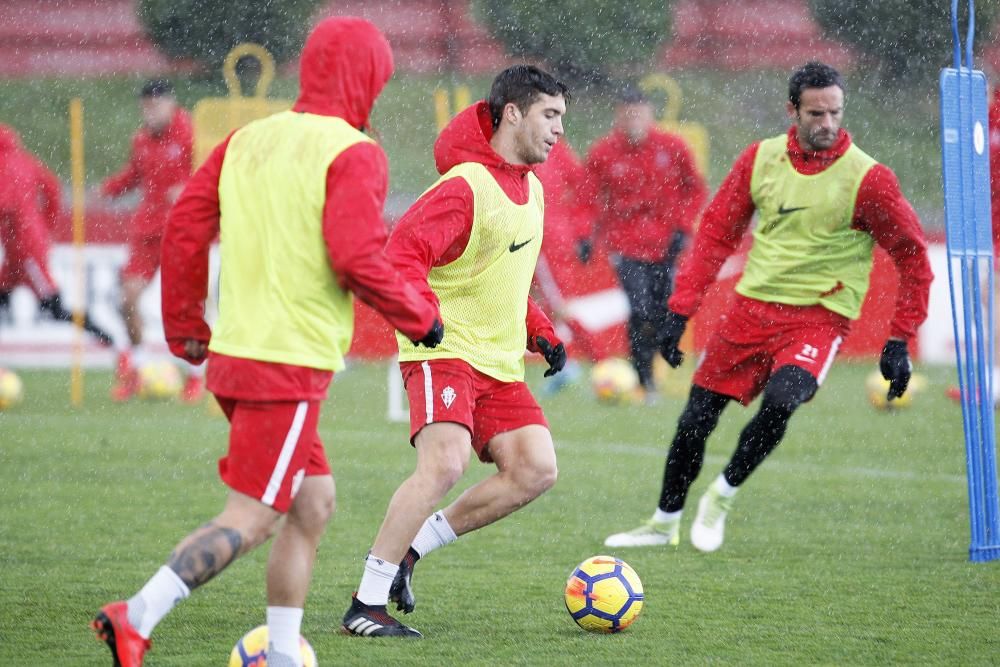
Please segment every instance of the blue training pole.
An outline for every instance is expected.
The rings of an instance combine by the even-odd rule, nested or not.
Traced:
[[[969,556],[973,562],[982,562],[1000,558],[1000,508],[998,504],[993,382],[994,352],[994,272],[990,196],[987,85],[983,72],[973,69],[974,0],[969,0],[964,64],[958,19],[959,1],[951,0],[954,67],[942,70],[940,77],[941,139],[947,249],[958,375],[961,396],[967,468],[971,537]]]

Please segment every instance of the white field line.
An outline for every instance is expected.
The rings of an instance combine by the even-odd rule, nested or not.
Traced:
[[[768,460],[764,465],[768,470],[785,474],[808,474],[816,476],[839,476],[876,479],[889,479],[905,481],[926,482],[966,483],[966,477],[961,475],[852,466],[842,466]],[[560,439],[555,442],[557,448],[566,451],[646,457],[654,457],[662,461],[666,455],[668,446],[651,446],[625,442],[598,442]],[[370,439],[386,437],[386,433],[366,430],[335,430],[329,440],[332,446],[339,437]],[[728,456],[710,455],[705,457],[706,464],[723,465],[729,461]],[[660,475],[660,470],[657,466],[656,475]]]

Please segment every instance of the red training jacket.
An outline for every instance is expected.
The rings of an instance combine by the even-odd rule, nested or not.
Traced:
[[[1000,258],[1000,88],[993,90],[993,99],[988,111],[988,117],[990,148],[991,211],[992,215],[992,227],[994,250],[994,255]]]
[[[595,229],[592,236],[606,244],[610,252],[641,261],[657,262],[663,259],[675,230],[691,234],[696,219],[708,196],[707,184],[697,170],[692,156],[685,142],[679,137],[652,127],[646,138],[637,145],[631,143],[623,132],[614,130],[594,144],[587,157],[586,174],[580,193],[581,200],[592,204],[595,209]]]
[[[890,336],[909,340],[927,316],[930,284],[933,278],[927,253],[926,241],[916,213],[901,192],[895,174],[886,165],[876,164],[865,176],[858,191],[852,228],[870,233],[878,245],[886,250],[895,264],[900,279],[895,311],[890,328]],[[751,176],[759,143],[754,143],[741,154],[703,214],[692,248],[678,273],[674,292],[668,301],[671,311],[690,317],[696,312],[707,289],[714,281],[725,259],[735,251],[748,228],[755,209],[750,190]],[[822,172],[844,154],[851,144],[850,134],[842,128],[836,143],[826,151],[805,151],[799,146],[794,125],[788,132],[788,155],[794,168],[800,173],[808,175]]]
[[[421,297],[417,289],[405,282],[382,254],[387,236],[382,210],[387,188],[387,162],[383,151],[378,145],[365,142],[352,146],[338,155],[327,170],[327,199],[323,211],[322,240],[340,284],[381,313],[395,327],[412,339],[421,339],[440,315],[433,305]],[[209,246],[219,232],[219,179],[228,143],[228,137],[212,153],[191,179],[170,215],[163,246],[162,279],[162,304],[165,333],[172,352],[185,359],[184,342],[189,339],[209,342],[211,332],[204,318],[204,302],[207,294]],[[308,38],[301,57],[300,95],[292,111],[340,117],[359,129],[366,124],[372,105],[393,72],[392,54],[387,42],[373,25],[359,18],[330,18],[319,23]],[[245,359],[211,353],[207,379],[209,389],[218,395],[245,400],[318,400],[324,398],[332,373],[324,370]]]
[[[192,127],[189,115],[185,110],[178,108],[168,126],[157,134],[142,126],[133,137],[129,159],[120,171],[106,180],[101,187],[105,196],[118,197],[136,188],[142,188],[142,199],[131,221],[130,236],[135,238],[160,236],[163,232],[168,212],[172,206],[171,191],[178,186],[183,186],[191,175],[193,147]]]
[[[432,267],[448,264],[462,255],[471,235],[474,218],[474,202],[472,189],[463,178],[452,178],[428,191],[409,208],[392,231],[385,253],[407,280],[419,286],[424,296],[439,303],[428,282],[428,276]],[[441,175],[460,163],[475,162],[483,164],[511,200],[520,205],[527,203],[529,195],[528,175],[531,166],[509,164],[495,152],[489,142],[493,132],[489,108],[483,100],[459,113],[442,132],[435,143],[434,154],[437,170]],[[526,322],[528,339],[525,343],[530,351],[539,352],[535,342],[535,336],[542,336],[555,345],[560,342],[549,319],[529,296]]]

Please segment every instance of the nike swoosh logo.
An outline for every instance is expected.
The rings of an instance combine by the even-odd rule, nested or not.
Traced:
[[[528,244],[533,240],[533,237],[525,242],[518,244],[513,241],[509,247],[509,252],[513,253],[522,248]]]
[[[808,209],[810,207],[791,207],[787,208],[780,204],[778,211],[778,215],[786,215],[795,212]]]

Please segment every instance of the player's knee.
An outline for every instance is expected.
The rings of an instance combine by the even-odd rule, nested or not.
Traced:
[[[818,383],[815,377],[807,371],[797,366],[788,365],[780,368],[771,376],[765,388],[764,395],[764,402],[774,408],[790,413],[809,400],[814,396],[818,388]]]
[[[297,496],[289,513],[289,518],[306,527],[312,527],[322,530],[335,512],[335,489],[332,481],[328,484],[315,484]]]
[[[509,471],[516,485],[524,496],[526,501],[536,498],[552,488],[558,478],[558,469],[554,460],[534,460],[524,462]]]
[[[692,390],[690,397],[678,421],[678,431],[694,438],[706,438],[713,431],[717,424],[723,408],[727,401],[716,399],[717,395],[696,385]]]

